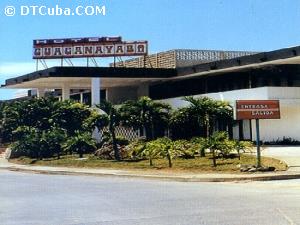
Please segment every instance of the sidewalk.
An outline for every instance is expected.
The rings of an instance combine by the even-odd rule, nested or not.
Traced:
[[[264,147],[262,150],[262,156],[265,156],[275,158],[280,160],[286,162],[289,168],[289,171],[300,172],[300,146],[267,146],[269,147]]]
[[[56,167],[37,166],[23,165],[14,164],[10,163],[4,158],[0,158],[0,169],[3,169],[13,171],[31,172],[45,174],[75,175],[82,175],[105,176],[112,176],[132,178],[142,178],[153,179],[168,180],[186,182],[222,182],[245,181],[264,181],[273,180],[296,179],[300,179],[300,172],[291,171],[277,172],[272,172],[249,174],[232,174],[208,173],[204,174],[186,173],[174,173],[170,174],[163,172],[153,172],[139,171],[127,170],[105,169],[92,169],[78,168]]]

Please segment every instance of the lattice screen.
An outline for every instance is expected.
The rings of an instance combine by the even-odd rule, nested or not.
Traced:
[[[130,128],[128,127],[118,126],[115,128],[115,132],[117,137],[119,136],[123,137],[128,140],[131,141],[138,139],[140,136],[140,131],[137,129]],[[108,132],[108,126],[101,131],[101,132],[103,136],[103,132]]]

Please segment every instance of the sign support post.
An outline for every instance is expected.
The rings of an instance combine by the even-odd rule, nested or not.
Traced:
[[[280,107],[279,100],[237,100],[235,106],[235,119],[238,120],[248,120],[255,119],[256,123],[256,134],[257,156],[257,165],[256,163],[257,168],[261,167],[261,158],[260,143],[260,139],[259,120],[262,119],[280,119]],[[252,127],[250,125],[251,129],[252,131]],[[252,138],[252,133],[251,136]]]
[[[257,152],[257,168],[261,167],[261,159],[260,144],[260,140],[259,125],[259,119],[256,119],[256,136]]]

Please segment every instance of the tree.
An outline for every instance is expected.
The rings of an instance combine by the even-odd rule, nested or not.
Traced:
[[[70,101],[64,101],[62,102],[57,102],[55,105],[53,112],[52,118],[53,124],[66,130],[68,135],[73,136],[71,135],[75,135],[75,131],[81,130],[80,131],[86,130],[87,127],[85,126],[86,122],[90,117],[92,113],[88,106],[83,104]]]
[[[50,157],[56,155],[58,159],[60,158],[62,151],[62,146],[65,141],[67,137],[66,132],[65,130],[58,127],[52,127],[51,129],[44,131],[43,130],[40,140],[39,152],[40,150],[42,153],[42,157]]]
[[[197,119],[198,124],[200,127],[203,126],[205,130],[205,137],[209,137],[211,132],[211,128],[213,128],[217,119],[224,119],[228,120],[232,118],[232,109],[229,103],[222,101],[214,100],[210,98],[206,97],[196,98],[189,96],[190,97],[186,97],[183,99],[191,104],[188,108],[190,112],[190,114],[194,115]]]
[[[114,153],[115,159],[118,161],[122,160],[121,159],[119,150],[117,144],[117,140],[115,130],[117,125],[118,126],[120,122],[120,114],[118,109],[109,102],[107,101],[102,101],[98,107],[102,110],[107,114],[107,119],[109,132],[111,136]],[[105,123],[104,122],[97,128],[102,129]]]
[[[85,154],[91,152],[96,149],[96,143],[92,136],[90,132],[75,131],[73,136],[69,137],[67,141],[65,142],[63,146],[64,150],[69,152],[71,153],[75,152],[75,153],[79,154],[79,158],[83,158],[83,154]]]
[[[192,137],[191,142],[196,144],[196,146],[197,144],[200,150],[199,153],[200,153],[200,157],[205,157],[205,150],[208,148],[207,143],[207,138],[199,137],[194,137],[196,138],[193,138]]]
[[[252,152],[253,144],[251,141],[235,141],[235,148],[238,154],[239,161],[240,159],[240,152],[243,151],[243,152],[248,151]]]
[[[235,142],[231,140],[229,140],[228,133],[223,131],[219,132],[214,132],[208,139],[207,137],[206,148],[210,149],[212,156],[213,166],[216,167],[217,165],[216,160],[216,156],[217,152],[224,157],[228,156],[233,149],[234,151],[235,146]]]
[[[160,138],[148,142],[144,145],[140,143],[141,148],[140,155],[145,157],[149,159],[149,162],[150,166],[153,166],[153,159],[157,157],[160,157],[165,158],[168,160],[168,164],[170,168],[174,165],[173,164],[172,159],[177,156],[179,156],[186,153],[182,151],[182,146],[178,146],[178,144],[182,144],[175,141],[174,143],[170,138],[163,137],[165,138]]]
[[[87,125],[92,116],[93,111],[88,108],[88,106],[70,101],[65,101],[61,102],[51,98],[40,98],[11,102],[6,104],[1,110],[4,113],[0,116],[2,124],[2,135],[6,141],[15,142],[12,149],[16,154],[40,159],[57,155],[58,159],[62,151],[62,144],[67,137],[72,140],[73,136],[78,138],[79,132],[84,138],[87,132],[91,132],[91,128]]]
[[[188,107],[184,107],[173,111],[171,114],[169,121],[169,126],[171,133],[172,138],[175,139],[190,139],[191,137],[200,136],[202,135],[201,131],[201,127],[198,122],[198,118]]]
[[[14,129],[13,133],[16,137],[17,141],[14,142],[11,146],[12,151],[11,158],[16,158],[22,156],[27,156],[31,158],[41,159],[42,158],[40,148],[40,142],[41,136],[40,132],[37,132],[37,129],[32,127],[26,126],[20,126],[15,130]]]
[[[151,98],[145,96],[140,98],[136,101],[128,101],[123,104],[120,108],[121,115],[122,119],[122,124],[133,127],[138,128],[143,131],[143,133],[146,137],[147,141],[155,138],[155,130],[160,128],[164,128],[167,126],[170,114],[171,107],[167,104],[160,102],[153,101]]]

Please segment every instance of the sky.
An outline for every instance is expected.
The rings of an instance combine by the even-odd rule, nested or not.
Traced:
[[[15,1],[7,0],[0,0],[0,84],[4,84],[6,79],[26,74],[35,70],[35,62],[32,58],[32,43],[33,39],[113,36],[122,36],[124,40],[147,40],[149,44],[149,52],[154,53],[173,49],[188,48],[193,49],[228,50],[267,51],[288,47],[300,45],[300,0],[294,0],[156,0],[87,0],[83,1],[77,0],[58,0],[36,1],[22,0]],[[69,7],[73,9],[79,6],[105,6],[105,15],[84,15],[64,16],[20,15],[20,6],[36,6],[56,7],[56,5],[61,8]],[[6,90],[0,89],[0,100],[9,99],[14,96],[15,90]],[[5,10],[7,6],[14,6],[17,13],[13,16],[5,16]],[[106,66],[109,61],[101,58],[97,60],[101,66]],[[59,61],[51,60],[49,66],[59,65]],[[80,59],[74,63],[79,66],[83,63]]]

